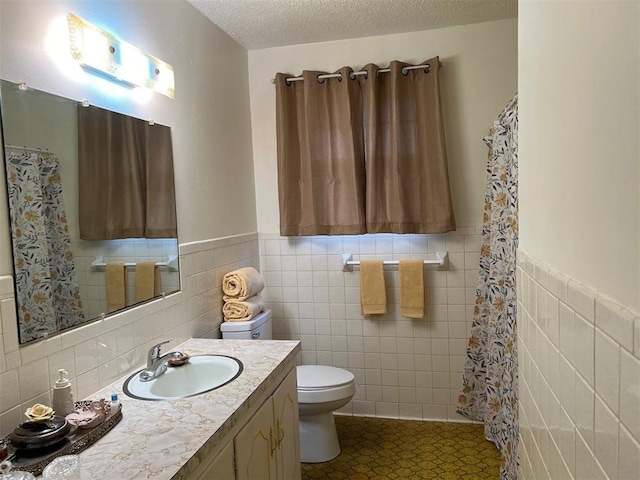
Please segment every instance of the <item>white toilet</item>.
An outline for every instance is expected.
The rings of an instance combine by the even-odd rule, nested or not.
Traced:
[[[303,365],[297,367],[297,385],[299,410],[300,449],[301,461],[307,463],[315,463],[329,461],[340,454],[340,448],[333,416],[333,411],[345,406],[352,398],[355,393],[354,375],[349,371],[336,367],[317,365]],[[268,310],[245,322],[223,322],[220,328],[224,339],[272,339],[271,311]]]

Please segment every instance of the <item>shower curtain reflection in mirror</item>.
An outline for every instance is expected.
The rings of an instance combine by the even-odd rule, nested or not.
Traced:
[[[7,148],[7,168],[16,289],[16,299],[18,306],[20,343],[24,343],[81,323],[85,321],[75,267],[64,205],[58,158],[53,153],[31,151],[27,149]]]

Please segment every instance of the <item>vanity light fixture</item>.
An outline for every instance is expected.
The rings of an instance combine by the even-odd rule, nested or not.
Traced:
[[[116,80],[136,87],[145,87],[174,99],[175,92],[173,67],[165,62],[121,40],[104,30],[89,23],[72,13],[68,13],[67,18],[69,34],[69,47],[72,57],[83,66],[95,70]]]

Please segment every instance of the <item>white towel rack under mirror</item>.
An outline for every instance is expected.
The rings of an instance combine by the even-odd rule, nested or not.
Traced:
[[[178,271],[178,255],[169,255],[165,262],[157,262],[154,264],[158,267],[167,267],[171,271]],[[91,264],[92,268],[95,270],[103,270],[107,267],[103,256],[96,256]],[[125,268],[135,268],[136,264],[135,262],[125,262],[124,264]]]
[[[437,251],[435,254],[436,259],[430,260],[424,260],[424,265],[433,265],[437,266],[438,270],[446,270],[448,267],[448,251]],[[353,271],[353,266],[360,266],[360,261],[352,260],[353,256],[351,253],[342,253],[343,267],[343,271]],[[399,260],[383,260],[383,265],[399,265]]]

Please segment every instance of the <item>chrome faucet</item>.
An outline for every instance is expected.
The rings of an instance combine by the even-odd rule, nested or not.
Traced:
[[[150,381],[158,377],[166,372],[168,361],[174,358],[184,357],[184,354],[180,352],[172,352],[161,356],[161,346],[172,341],[173,340],[167,340],[151,347],[148,353],[147,365],[145,370],[140,373],[139,377],[142,382]]]

